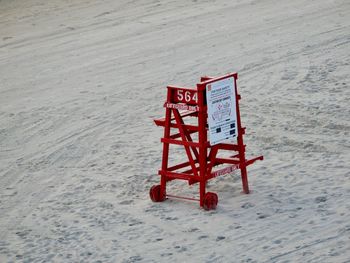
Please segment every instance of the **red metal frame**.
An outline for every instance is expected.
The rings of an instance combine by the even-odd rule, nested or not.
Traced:
[[[213,198],[214,193],[206,193],[206,185],[207,181],[218,176],[230,173],[235,170],[240,169],[243,188],[244,193],[249,194],[249,188],[247,174],[247,166],[253,163],[257,160],[263,160],[263,155],[249,160],[245,160],[245,146],[243,142],[243,137],[245,130],[241,123],[239,104],[240,96],[237,89],[237,73],[232,73],[218,78],[202,77],[196,88],[190,88],[170,86],[167,87],[167,99],[163,106],[166,108],[165,118],[154,120],[157,126],[164,126],[164,135],[161,141],[163,144],[162,166],[158,173],[161,177],[160,183],[160,187],[152,187],[151,191],[159,191],[159,193],[150,193],[151,197],[153,201],[164,201],[166,197],[181,198],[188,200],[199,200],[194,198],[174,196],[167,194],[166,188],[167,182],[177,179],[188,181],[189,184],[199,183],[199,198],[200,206],[205,208],[212,209],[217,206],[211,204],[217,202],[217,196]],[[236,92],[236,104],[238,135],[236,144],[230,143],[221,143],[211,146],[208,140],[207,133],[208,129],[207,116],[206,93],[206,85],[210,83],[232,77],[234,80],[234,85]],[[169,167],[169,149],[171,144],[178,145],[182,145],[185,149],[188,161],[180,163]],[[228,158],[223,158],[217,157],[219,150],[231,151],[236,153]],[[198,125],[186,124],[184,120],[193,116],[198,119]],[[198,133],[198,142],[193,141],[191,134]],[[215,171],[213,169],[222,164],[230,165]],[[177,133],[171,134],[171,129],[177,129]],[[188,168],[184,171],[179,171],[186,168]]]

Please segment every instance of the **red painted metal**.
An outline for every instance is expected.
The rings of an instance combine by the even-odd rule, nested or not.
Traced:
[[[167,197],[179,199],[194,201],[201,201],[197,198],[185,197],[182,196],[170,195],[168,193]]]
[[[167,99],[164,104],[165,110],[165,118],[158,119],[154,120],[155,124],[164,128],[164,135],[161,139],[163,146],[162,166],[158,173],[161,176],[160,185],[153,186],[150,190],[150,197],[152,201],[159,202],[164,200],[168,197],[199,201],[201,207],[207,210],[215,209],[218,202],[217,194],[210,192],[206,192],[206,187],[207,181],[215,177],[231,173],[235,170],[240,170],[241,172],[243,191],[248,194],[249,190],[247,171],[247,166],[253,163],[257,160],[263,160],[263,156],[259,156],[248,160],[245,157],[245,146],[243,142],[243,136],[245,133],[245,128],[241,124],[239,105],[240,96],[237,89],[237,73],[234,73],[215,78],[205,76],[201,78],[201,82],[195,88],[167,86]],[[233,77],[234,81],[234,87],[236,91],[236,102],[237,124],[238,134],[236,143],[221,143],[211,146],[208,140],[207,102],[206,101],[206,84]],[[188,181],[189,184],[199,183],[199,199],[187,197],[181,197],[167,194],[166,189],[166,183],[175,179]],[[186,154],[188,160],[169,167],[169,157],[170,145],[179,145],[184,147]],[[218,151],[224,151],[235,152],[229,157],[217,157]],[[185,123],[189,118],[195,118],[197,125],[192,123]],[[198,141],[194,141],[192,135],[197,135]],[[224,165],[224,167],[216,168],[220,165]],[[176,129],[176,133],[170,133]]]
[[[155,185],[153,186],[152,186],[149,193],[150,197],[153,202],[159,202],[164,201],[165,198],[161,195],[161,186],[159,185]]]
[[[206,210],[212,210],[216,209],[218,202],[218,197],[216,193],[208,192],[207,192],[204,197],[203,209],[204,208]]]

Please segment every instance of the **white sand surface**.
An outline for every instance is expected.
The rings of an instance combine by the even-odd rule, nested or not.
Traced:
[[[246,1],[230,0],[204,1],[163,1],[25,0],[0,0],[0,262],[338,262],[350,262],[350,2],[345,0]],[[266,159],[249,167],[250,195],[243,194],[238,172],[210,181],[209,190],[219,194],[218,210],[208,212],[199,208],[198,203],[168,200],[163,203],[152,203],[148,196],[149,188],[159,180],[157,174],[161,161],[161,143],[162,129],[155,126],[151,119],[164,115],[165,86],[169,84],[194,86],[201,75],[220,75],[235,71],[239,73],[238,89],[241,95],[242,121],[246,128],[247,157],[262,154]],[[198,187],[174,182],[169,188],[170,193],[196,192]]]

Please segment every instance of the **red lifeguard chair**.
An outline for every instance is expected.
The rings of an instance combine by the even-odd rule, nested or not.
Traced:
[[[152,186],[149,193],[152,201],[157,202],[163,201],[168,197],[199,201],[201,207],[207,210],[215,209],[218,202],[218,197],[216,193],[206,192],[206,185],[207,181],[218,176],[224,175],[240,168],[244,194],[249,194],[249,188],[246,167],[258,160],[263,160],[263,156],[256,157],[249,160],[245,159],[245,146],[242,139],[246,129],[241,124],[239,105],[240,96],[237,92],[237,72],[216,78],[202,77],[196,88],[167,86],[167,99],[164,105],[166,109],[165,118],[154,120],[156,125],[164,127],[164,137],[160,139],[163,144],[162,166],[158,173],[161,177],[160,184]],[[188,181],[189,185],[199,183],[199,199],[188,197],[175,196],[167,193],[167,182],[177,179]],[[185,149],[188,160],[169,167],[169,151],[170,145],[182,145]],[[218,157],[219,150],[230,152],[230,157]],[[193,140],[192,135],[196,135],[197,141]],[[199,119],[193,125],[193,118]],[[187,118],[192,118],[192,122],[188,123]]]

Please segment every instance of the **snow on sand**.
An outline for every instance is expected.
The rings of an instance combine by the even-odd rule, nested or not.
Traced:
[[[350,58],[350,1],[271,1],[125,1],[75,1],[0,0],[0,262],[319,262],[350,262],[350,106],[349,70]],[[201,75],[219,75],[238,71],[243,123],[247,128],[246,141],[248,155],[264,154],[265,160],[249,167],[250,195],[242,195],[239,174],[233,174],[212,180],[208,188],[220,195],[217,211],[208,212],[199,208],[197,203],[168,200],[163,203],[152,203],[148,197],[148,189],[158,181],[157,173],[161,160],[160,129],[154,126],[151,119],[164,115],[163,103],[167,84],[194,85]],[[176,195],[189,190],[186,184],[174,183],[169,190]],[[189,189],[195,193],[197,185]]]

